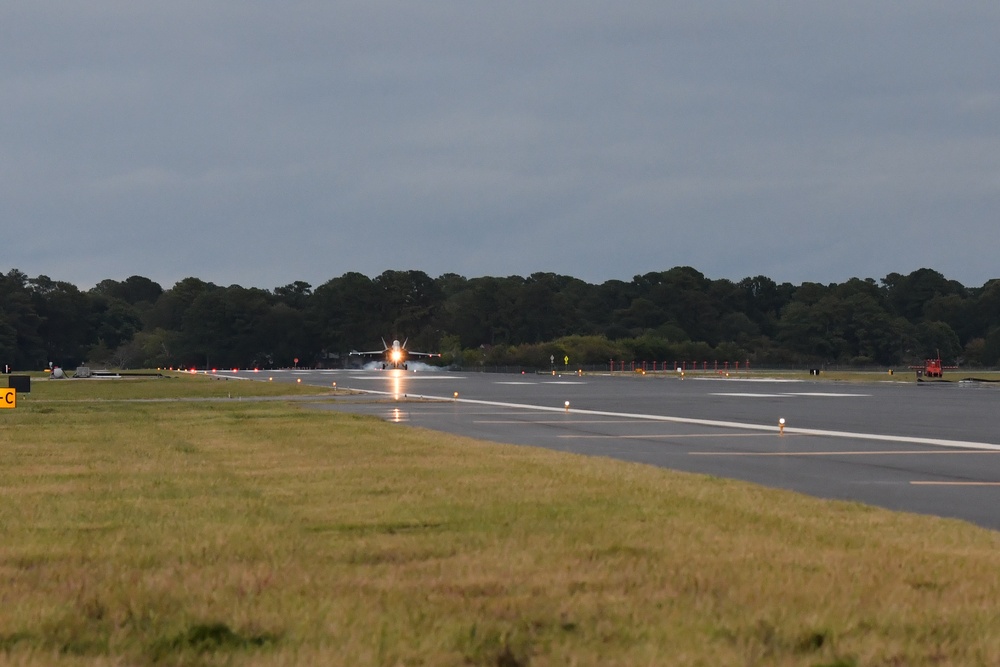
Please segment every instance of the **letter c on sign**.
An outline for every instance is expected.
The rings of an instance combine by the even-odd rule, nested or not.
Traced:
[[[0,407],[7,408],[16,408],[16,389],[6,389],[2,391],[2,397],[0,397]]]

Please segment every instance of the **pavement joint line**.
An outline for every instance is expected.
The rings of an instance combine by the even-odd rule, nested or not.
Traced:
[[[473,405],[484,405],[509,408],[581,415],[612,417],[703,426],[763,431],[774,433],[780,432],[778,426],[670,416],[580,409],[551,406],[540,406],[536,405],[439,396],[407,394],[411,398],[441,401],[449,401]],[[902,436],[792,427],[785,426],[784,434],[810,435],[836,438],[857,439],[927,445],[963,449],[977,449],[987,451],[1000,451],[1000,444],[910,436]],[[396,393],[374,390],[358,390],[370,394],[393,396]]]
[[[910,485],[927,486],[980,486],[993,487],[1000,486],[1000,482],[990,482],[960,481],[951,482],[945,481],[910,481]]]
[[[676,439],[699,438],[736,438],[759,437],[774,437],[770,434],[762,433],[703,433],[701,434],[674,434],[618,435],[597,434],[589,435],[577,435],[569,434],[555,436],[559,438],[586,439]]]
[[[877,450],[855,451],[818,451],[758,452],[715,452],[693,451],[688,454],[694,456],[706,456],[771,457],[793,456],[797,457],[814,456],[869,456],[892,455],[953,455],[970,454],[985,455],[1000,454],[1000,451],[994,450],[968,449],[950,449],[948,450]]]
[[[535,420],[529,421],[512,419],[510,420],[474,420],[474,423],[481,424],[518,424],[523,425],[546,424],[566,424],[565,419],[559,420]],[[575,420],[572,425],[591,424],[608,424],[633,423],[635,420],[618,419],[614,420]],[[592,436],[596,438],[602,436]],[[609,437],[618,437],[616,436],[606,436]]]

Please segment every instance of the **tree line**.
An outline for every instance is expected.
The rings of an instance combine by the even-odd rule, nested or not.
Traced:
[[[43,275],[33,278],[16,269],[0,275],[0,365],[27,370],[55,364],[68,368],[83,364],[124,368],[340,366],[348,362],[350,350],[378,348],[381,338],[407,340],[409,349],[443,352],[442,363],[456,366],[505,365],[548,367],[550,357],[571,359],[573,365],[607,364],[610,359],[630,361],[748,361],[755,365],[907,365],[936,355],[959,365],[992,366],[1000,363],[1000,278],[978,287],[966,287],[929,268],[903,275],[894,272],[880,280],[853,278],[840,284],[778,283],[762,275],[741,280],[710,279],[691,267],[677,267],[597,284],[550,272],[522,276],[468,278],[452,273],[433,278],[420,271],[389,270],[373,278],[350,271],[315,288],[301,281],[270,289],[219,286],[190,276],[167,288],[143,276],[104,280],[87,291]]]

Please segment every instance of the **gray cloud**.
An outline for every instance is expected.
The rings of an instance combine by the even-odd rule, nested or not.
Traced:
[[[1000,56],[996,40],[1000,7],[986,2],[937,3],[647,2],[474,3],[450,1],[203,3],[33,2],[0,8],[0,96],[6,116],[0,127],[3,266],[88,286],[104,278],[144,275],[168,286],[189,274],[222,284],[271,287],[302,279],[316,285],[352,269],[374,276],[389,268],[479,276],[555,271],[595,282],[688,263],[713,278],[769,274],[778,281],[836,281],[932,267],[970,286],[998,277],[991,245],[1000,197]]]

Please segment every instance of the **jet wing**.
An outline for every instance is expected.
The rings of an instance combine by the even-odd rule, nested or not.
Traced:
[[[430,358],[437,357],[441,357],[441,353],[432,353],[413,351],[406,348],[406,341],[400,344],[398,340],[394,340],[392,346],[388,345],[383,337],[382,341],[385,348],[371,351],[351,351],[348,355],[365,356],[370,356],[389,355],[398,352],[403,360],[407,357],[425,357]],[[394,360],[396,363],[400,360]]]
[[[386,343],[384,338],[382,337],[383,349],[371,351],[351,351],[348,355],[367,356],[382,355],[388,352],[391,348]]]

